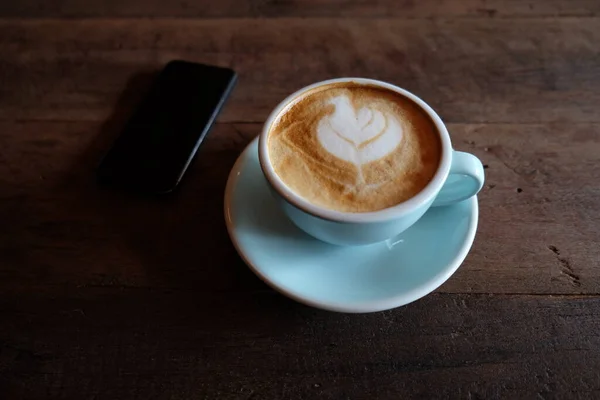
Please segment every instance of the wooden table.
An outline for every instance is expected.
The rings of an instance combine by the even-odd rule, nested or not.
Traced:
[[[0,399],[227,399],[486,398],[533,399],[600,398],[600,3],[592,0],[341,1],[279,1],[247,0],[189,1],[129,0],[125,1],[25,0],[0,3]],[[327,78],[351,75],[367,76],[392,82],[415,92],[431,104],[448,124],[456,149],[474,152],[486,165],[487,183],[480,195],[480,225],[472,251],[458,272],[433,294],[406,307],[368,315],[344,315],[304,307],[273,292],[250,272],[232,248],[222,217],[223,192],[228,171],[244,146],[257,134],[268,112],[285,96],[303,85]],[[144,200],[98,188],[93,171],[160,66],[174,58],[230,66],[240,73],[239,83],[178,194],[164,200]]]

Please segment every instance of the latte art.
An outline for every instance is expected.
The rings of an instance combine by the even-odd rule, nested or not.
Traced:
[[[362,165],[379,159],[393,151],[399,145],[402,138],[402,127],[393,115],[385,115],[382,111],[364,107],[356,111],[347,96],[339,96],[330,100],[330,104],[333,104],[335,108],[333,113],[322,118],[317,127],[317,136],[322,146],[329,152],[340,159],[353,163],[358,168],[357,185],[364,184],[364,179],[362,173]]]
[[[375,211],[396,205],[414,196],[426,186],[437,170],[441,156],[441,143],[435,127],[428,115],[415,103],[394,91],[350,82],[322,86],[300,96],[277,118],[270,128],[267,144],[270,162],[279,178],[295,193],[318,206],[345,212],[362,212]]]

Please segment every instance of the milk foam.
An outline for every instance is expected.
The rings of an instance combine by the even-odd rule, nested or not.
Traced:
[[[317,136],[321,145],[330,153],[341,159],[352,163],[359,168],[364,164],[377,160],[391,153],[400,144],[403,134],[402,127],[393,115],[388,115],[381,111],[367,106],[356,110],[347,96],[341,95],[331,99],[329,103],[334,105],[335,109],[333,113],[322,118],[317,127]]]
[[[271,128],[268,139],[269,157],[276,173],[291,190],[314,204],[331,209],[349,212],[366,212],[379,210],[399,204],[421,191],[433,177],[438,167],[441,153],[441,143],[435,126],[427,114],[416,104],[402,95],[386,89],[351,82],[324,86],[300,98],[276,120]]]

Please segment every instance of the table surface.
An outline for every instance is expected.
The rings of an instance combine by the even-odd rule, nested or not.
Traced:
[[[219,399],[490,398],[531,399],[600,398],[600,111],[600,2],[592,0],[443,0],[439,1],[255,0],[184,1],[136,0],[118,1],[26,0],[0,2],[0,381],[1,399]],[[455,275],[436,292],[405,307],[373,314],[349,315],[316,310],[296,303],[272,291],[249,271],[231,245],[222,216],[223,193],[228,172],[242,149],[257,135],[268,112],[288,94],[306,84],[328,78],[351,75],[371,77],[398,84],[426,99],[448,124],[456,148],[476,154],[486,164],[487,182],[480,195],[480,223],[473,249]],[[232,67],[239,72],[239,83],[177,194],[162,200],[141,199],[97,187],[93,170],[162,65],[175,58]]]

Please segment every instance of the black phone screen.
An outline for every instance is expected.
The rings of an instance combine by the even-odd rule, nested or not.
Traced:
[[[101,182],[145,192],[156,193],[168,193],[177,186],[235,83],[236,75],[233,70],[183,61],[171,61],[163,69],[140,106],[128,122],[124,130],[102,162],[98,170],[98,177]]]

